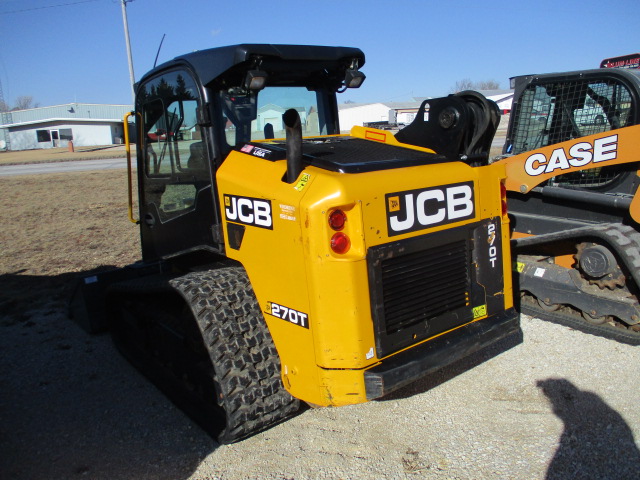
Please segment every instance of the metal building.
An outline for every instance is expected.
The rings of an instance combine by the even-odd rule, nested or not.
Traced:
[[[74,146],[90,146],[109,145],[122,143],[124,134],[123,127],[123,118],[126,113],[132,110],[132,105],[110,105],[75,103],[1,113],[0,122],[0,149],[19,150],[62,147],[67,147],[69,142],[73,141]]]

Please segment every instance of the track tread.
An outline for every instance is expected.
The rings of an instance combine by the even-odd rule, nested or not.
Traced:
[[[543,310],[532,302],[527,302],[521,299],[520,312],[534,317],[543,320],[555,323],[569,327],[584,333],[595,335],[626,344],[636,346],[640,345],[640,335],[623,329],[617,328],[607,325],[596,325],[588,323],[578,315],[568,314],[558,311],[550,312]]]
[[[230,266],[208,271],[190,273],[170,281],[171,286],[182,295],[190,306],[196,319],[214,367],[216,388],[218,393],[218,403],[225,411],[226,427],[217,439],[222,443],[233,443],[267,428],[289,417],[299,409],[299,401],[291,396],[284,388],[280,375],[280,363],[278,354],[245,271],[242,267]]]
[[[516,251],[530,247],[540,246],[566,240],[582,241],[587,237],[596,237],[606,242],[613,247],[627,267],[637,286],[640,287],[640,233],[630,226],[618,223],[603,224],[577,228],[549,234],[536,235],[512,240],[512,248]]]
[[[640,232],[631,226],[618,223],[604,224],[577,228],[559,232],[512,240],[515,253],[528,247],[543,245],[566,240],[582,241],[587,237],[596,237],[610,245],[616,252],[633,279],[637,290],[640,290]],[[522,302],[521,312],[535,316],[539,318],[572,327],[577,330],[611,339],[631,345],[640,345],[640,334],[632,331],[605,325],[594,325],[587,322],[577,315],[569,314],[558,311],[552,312],[545,311],[533,303]]]

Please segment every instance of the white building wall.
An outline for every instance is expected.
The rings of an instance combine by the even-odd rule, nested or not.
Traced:
[[[512,97],[505,99],[496,101],[497,104],[500,110],[504,112],[505,111],[511,111],[512,107],[513,97]]]
[[[396,116],[397,122],[397,123],[402,124],[408,125],[409,124],[416,118],[417,107],[415,111],[406,111],[398,112]]]
[[[38,142],[37,130],[61,130],[70,129],[72,132],[74,146],[90,146],[109,145],[117,143],[116,139],[120,140],[123,136],[123,127],[121,123],[92,123],[90,122],[78,124],[72,123],[60,123],[56,122],[55,124],[49,123],[44,123],[19,127],[12,127],[9,132],[10,146],[11,150],[20,150],[50,148],[55,146],[53,141],[43,142]],[[68,147],[68,142],[63,140],[59,140],[57,147]]]
[[[512,107],[513,98],[514,94],[512,92],[506,94],[490,95],[486,97],[494,101],[495,101],[499,109],[504,112],[506,111],[510,111]]]
[[[37,139],[36,135],[35,130],[29,130],[9,131],[9,141],[11,150],[23,150],[40,148]]]
[[[98,125],[86,124],[84,125],[74,125],[62,126],[58,128],[71,128],[73,133],[73,138],[74,146],[86,146],[109,145],[114,143],[114,139],[112,133],[111,125]]]
[[[273,127],[274,131],[284,131],[282,116],[285,110],[281,108],[268,108],[266,109],[262,109],[258,112],[257,119],[252,122],[252,131],[259,132],[263,131],[266,123],[270,123]],[[301,117],[301,122],[305,122],[304,121]]]
[[[363,126],[364,122],[388,121],[389,111],[389,107],[381,103],[376,103],[345,108],[344,107],[339,110],[339,120],[341,131],[350,131],[353,126]]]

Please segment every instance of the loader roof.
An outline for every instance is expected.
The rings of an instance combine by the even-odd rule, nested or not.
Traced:
[[[355,58],[359,68],[365,63],[365,55],[359,48],[345,47],[295,45],[250,44],[234,45],[197,51],[177,57],[155,68],[142,77],[141,82],[160,71],[181,65],[188,65],[199,78],[203,85],[209,84],[229,70],[238,65],[245,63],[249,64],[263,60],[280,65],[279,70],[293,72],[307,69],[307,74],[311,74],[320,67],[329,70],[341,70],[348,67]]]
[[[527,85],[531,83],[540,83],[544,81],[569,81],[574,82],[579,79],[587,81],[597,78],[607,78],[607,77],[620,79],[633,86],[636,90],[640,90],[640,70],[620,69],[613,68],[609,69],[594,69],[575,71],[539,74],[519,75],[510,78],[515,85],[516,90],[523,88],[523,85]]]

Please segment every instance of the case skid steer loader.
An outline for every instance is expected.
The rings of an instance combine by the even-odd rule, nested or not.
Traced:
[[[195,52],[177,58],[148,72],[136,85],[135,121],[140,219],[129,217],[140,225],[142,261],[127,268],[84,279],[83,294],[74,304],[76,316],[90,329],[100,329],[102,312],[118,348],[178,404],[221,442],[239,441],[294,414],[302,401],[319,406],[338,406],[374,400],[503,338],[520,336],[519,317],[513,306],[504,165],[488,165],[488,150],[498,122],[497,106],[473,92],[431,101],[423,106],[416,121],[395,138],[391,132],[354,126],[350,135],[340,135],[336,93],[362,84],[364,54],[356,48],[278,45],[239,45]]]
[[[512,247],[517,258],[516,290],[520,291],[523,312],[631,344],[640,345],[640,306],[638,299],[640,280],[640,199],[638,195],[640,150],[640,70],[606,69],[514,77],[515,95],[502,161],[507,169],[508,204],[513,232]]]

